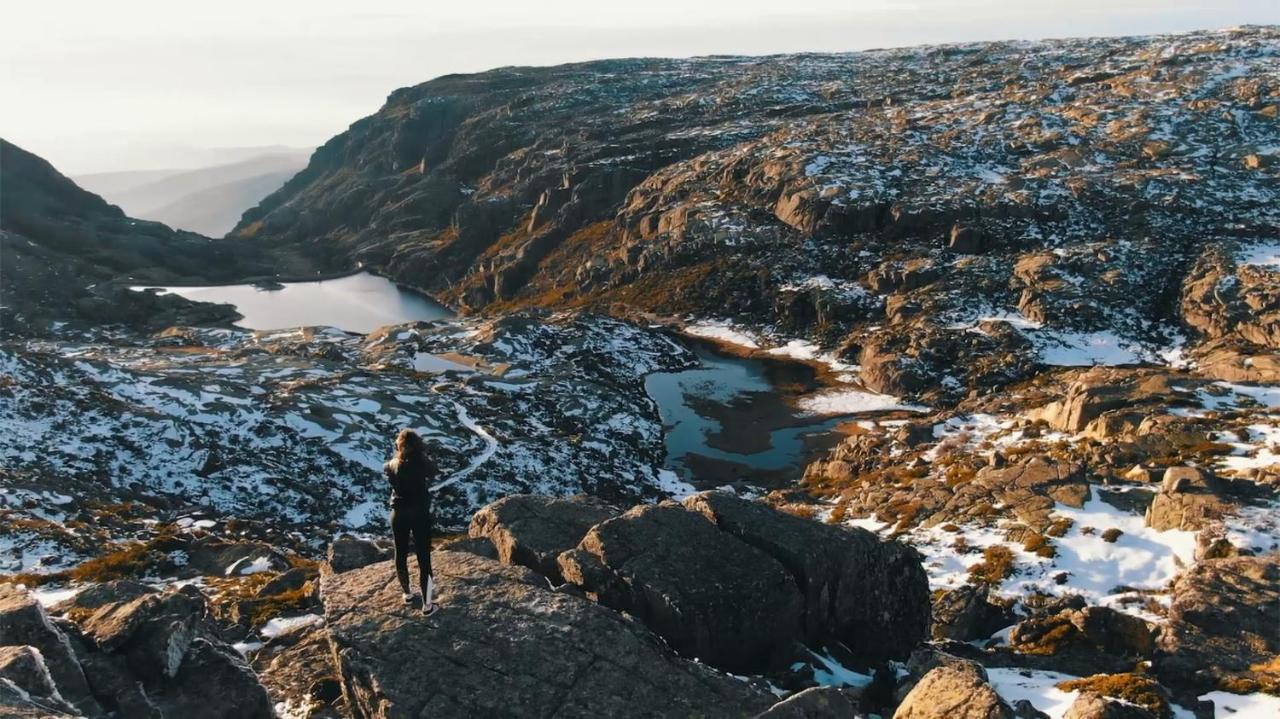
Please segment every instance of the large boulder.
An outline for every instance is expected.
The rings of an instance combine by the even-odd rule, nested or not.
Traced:
[[[700,515],[672,502],[636,508],[590,529],[577,548],[560,555],[562,576],[605,605],[635,615],[684,655],[693,656],[717,667],[735,672],[753,672],[781,665],[792,656],[791,647],[802,636],[804,601],[794,579],[776,559],[717,528]]]
[[[31,593],[22,587],[0,583],[0,646],[30,646],[38,650],[43,658],[49,674],[63,698],[79,711],[90,716],[101,713],[101,708],[93,697],[84,674],[72,651],[66,635],[51,622],[43,607]]]
[[[471,538],[488,538],[497,550],[499,560],[505,564],[516,564],[528,567],[559,583],[563,582],[557,561],[560,553],[576,546],[591,527],[621,513],[620,509],[593,497],[582,495],[566,498],[558,498],[534,495],[512,495],[494,502],[479,510],[472,518],[468,533]]]
[[[550,590],[542,578],[526,568],[506,565],[467,553],[437,551],[432,558],[439,589],[440,612],[427,620],[403,608],[390,563],[385,562],[322,578],[326,631],[352,714],[363,719],[430,716],[436,718],[522,714],[540,716],[614,716],[641,713],[656,716],[740,716],[757,714],[772,705],[772,695],[671,653],[639,623],[584,598]]]
[[[728,533],[780,562],[794,580],[804,597],[805,640],[811,643],[841,642],[866,663],[906,658],[914,647],[926,639],[931,615],[928,580],[918,551],[897,542],[881,542],[874,534],[861,529],[832,526],[783,513],[763,503],[747,500],[727,492],[705,492],[684,499],[684,506],[710,520],[720,531]]]
[[[923,676],[905,697],[893,715],[893,719],[1014,719],[1014,713],[989,684],[984,669],[973,663],[954,663],[936,667]]]
[[[665,639],[678,652],[732,672],[756,672],[783,666],[792,658],[792,645],[803,636],[804,599],[792,575],[777,559],[721,530],[701,515],[671,501],[656,505],[640,506],[592,528],[577,548],[560,555],[562,576],[605,605],[636,616]]]
[[[1206,690],[1230,683],[1238,690],[1255,691],[1262,687],[1280,687],[1280,670],[1276,669],[1275,657],[1280,650],[1280,555],[1244,556],[1201,560],[1175,580],[1166,624],[1160,635],[1154,669],[1166,686],[1188,690]]]

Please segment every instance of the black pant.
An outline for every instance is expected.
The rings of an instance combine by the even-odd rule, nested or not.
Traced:
[[[391,514],[391,524],[394,540],[394,557],[397,576],[403,592],[409,593],[408,558],[409,544],[412,537],[419,565],[420,585],[425,598],[428,578],[432,573],[430,552],[431,548],[431,520],[429,508],[424,505],[413,504],[404,506],[393,506]]]

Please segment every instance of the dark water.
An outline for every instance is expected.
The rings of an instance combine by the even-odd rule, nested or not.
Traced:
[[[721,355],[700,344],[690,344],[701,360],[701,367],[683,371],[650,374],[646,379],[646,391],[657,402],[666,431],[668,467],[699,488],[742,480],[766,486],[792,481],[814,455],[840,439],[831,430],[846,418],[809,416],[798,413],[791,406],[790,399],[815,387],[811,368],[793,363],[769,362]]]
[[[248,329],[266,330],[318,325],[335,327],[350,332],[367,333],[383,325],[448,318],[454,315],[449,309],[422,295],[403,290],[389,280],[364,272],[340,278],[314,282],[285,283],[282,290],[262,290],[250,285],[237,285],[202,287],[169,287],[164,290],[195,301],[232,304],[244,318],[235,324]]]

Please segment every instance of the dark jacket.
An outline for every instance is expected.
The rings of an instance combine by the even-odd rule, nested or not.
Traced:
[[[391,486],[391,503],[392,508],[413,506],[430,507],[429,483],[436,477],[437,471],[433,462],[425,456],[409,457],[403,462],[393,459],[384,464],[383,470]]]

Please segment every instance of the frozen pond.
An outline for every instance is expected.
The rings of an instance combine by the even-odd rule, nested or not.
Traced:
[[[331,326],[350,332],[367,333],[381,326],[416,321],[425,321],[453,317],[451,310],[423,295],[402,289],[387,279],[365,272],[339,278],[312,282],[285,283],[282,289],[266,290],[249,284],[199,287],[160,287],[163,292],[176,294],[194,301],[230,304],[244,317],[235,324],[248,329],[267,330],[306,326]],[[147,289],[140,285],[135,290]]]

